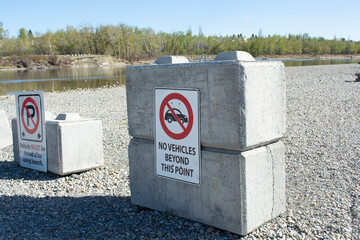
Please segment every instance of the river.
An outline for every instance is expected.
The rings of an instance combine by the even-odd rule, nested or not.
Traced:
[[[57,91],[64,91],[72,89],[85,88],[96,88],[108,85],[125,85],[125,67],[88,67],[86,68],[70,68],[56,69],[34,70],[23,70],[15,71],[17,70],[0,71],[0,95],[12,94],[14,92],[19,91],[23,91],[41,90],[46,92]]]

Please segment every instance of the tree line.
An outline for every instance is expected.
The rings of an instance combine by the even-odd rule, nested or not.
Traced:
[[[155,33],[153,29],[133,27],[124,24],[114,25],[103,25],[95,26],[87,25],[76,28],[69,26],[65,28],[54,32],[48,31],[45,33],[34,33],[30,30],[21,28],[17,37],[9,37],[1,22],[0,24],[0,56],[43,55],[77,55],[82,54],[111,55],[115,57],[132,61],[143,59],[155,58],[162,55],[183,55],[187,56],[204,54],[209,55],[215,55],[220,52],[225,51],[234,51],[239,50],[248,52],[254,56],[269,55],[302,54],[360,54],[360,42],[356,42],[342,38],[329,40],[319,37],[311,37],[307,34],[300,34],[296,35],[290,34],[286,36],[275,35],[264,37],[260,31],[259,36],[253,34],[249,39],[241,34],[229,36],[210,36],[206,37],[201,31],[195,36],[190,29],[185,32],[179,32],[167,33],[163,32]]]

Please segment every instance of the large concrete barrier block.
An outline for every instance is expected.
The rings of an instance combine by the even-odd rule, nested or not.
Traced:
[[[0,111],[0,149],[8,146],[12,144],[12,135],[10,127],[5,111],[1,110]]]
[[[180,88],[196,88],[200,90],[200,112],[201,146],[241,151],[274,142],[283,137],[286,129],[286,105],[284,65],[280,62],[263,62],[231,60],[233,61],[220,61],[196,63],[172,64],[128,67],[126,71],[127,102],[129,125],[129,134],[135,137],[149,139],[154,139],[154,87]]]
[[[202,150],[201,181],[200,186],[179,182],[156,176],[154,166],[154,141],[133,138],[129,146],[131,199],[132,203],[138,205],[158,210],[171,212],[176,215],[204,223],[222,229],[243,235],[247,234],[265,222],[282,213],[285,209],[284,145],[279,142],[255,149],[243,152],[223,150],[217,150],[209,148]]]
[[[47,144],[48,171],[60,175],[67,175],[72,173],[84,171],[104,165],[103,155],[102,134],[102,124],[101,120],[93,119],[83,119],[75,114],[69,114],[69,116],[63,115],[59,115],[56,120],[46,122]]]

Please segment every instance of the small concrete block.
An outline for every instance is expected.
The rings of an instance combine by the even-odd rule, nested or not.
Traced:
[[[10,127],[5,111],[1,110],[0,111],[0,149],[1,149],[8,146],[12,144],[12,135]]]
[[[56,115],[54,113],[47,111],[45,111],[45,120],[47,121],[48,120],[52,120],[56,118]]]
[[[284,66],[282,62],[270,62],[240,61],[221,61],[198,63],[155,65],[127,67],[126,72],[127,103],[129,124],[129,134],[134,137],[148,139],[154,139],[154,88],[158,87],[173,88],[195,88],[200,90],[200,137],[202,146],[232,150],[242,151],[277,141],[284,136],[286,129],[286,92]]]
[[[15,118],[13,118],[11,122],[12,132],[13,146],[14,160],[16,163],[20,165],[20,160],[19,145],[17,129],[17,119]]]
[[[15,118],[13,118],[11,122],[12,131],[13,143],[14,161],[19,164],[20,164],[19,146],[17,128],[17,119]],[[56,116],[54,113],[47,111],[45,111],[45,119],[46,121],[53,120],[57,117]]]
[[[158,58],[157,58],[155,62],[153,63],[158,64],[174,64],[185,63],[189,63],[188,59],[186,57],[182,56],[162,56]]]
[[[202,150],[201,184],[198,186],[162,178],[155,175],[154,162],[154,143],[150,140],[132,138],[129,147],[129,157],[131,200],[134,204],[161,211],[169,211],[179,216],[242,235],[245,235],[264,223],[282,213],[285,209],[285,184],[284,171],[285,151],[284,146],[280,141],[266,146],[242,152],[207,148]]]
[[[73,119],[71,120],[55,120],[46,122],[47,144],[48,171],[60,175],[67,175],[73,173],[85,171],[94,168],[102,166],[104,163],[103,156],[102,133],[102,124],[101,120],[93,119],[80,119],[74,114],[63,114],[57,118],[60,119]]]
[[[214,61],[234,60],[245,61],[256,61],[256,60],[253,56],[248,53],[244,51],[230,51],[228,52],[221,52],[215,57]]]
[[[82,119],[80,115],[77,113],[61,113],[63,114],[59,114],[55,119],[56,120],[65,120],[69,121],[80,120]]]

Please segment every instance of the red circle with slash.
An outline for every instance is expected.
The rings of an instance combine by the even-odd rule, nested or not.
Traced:
[[[182,95],[178,93],[171,93],[165,97],[160,106],[159,117],[160,115],[160,122],[163,129],[168,136],[176,140],[180,140],[183,139],[188,136],[188,135],[191,131],[193,124],[193,112],[190,104],[188,100]],[[172,99],[176,99],[181,101],[185,106],[188,112],[189,117],[188,118],[188,123],[186,127],[184,126],[172,108],[169,103]],[[173,132],[166,126],[164,118],[164,111],[166,106],[167,106],[178,123],[183,130],[181,133],[175,133]]]
[[[40,120],[39,108],[38,108],[37,104],[33,98],[29,97],[25,99],[22,105],[21,112],[21,119],[24,127],[26,131],[30,134],[34,134],[38,128]],[[28,109],[26,106],[27,103],[32,103],[34,106],[37,116],[37,121],[35,122]],[[30,119],[34,126],[34,128],[30,129],[32,128],[27,127],[24,118],[24,110],[25,110],[28,117]]]

